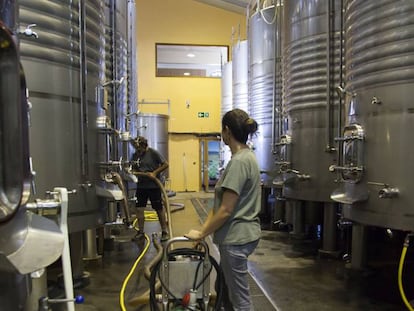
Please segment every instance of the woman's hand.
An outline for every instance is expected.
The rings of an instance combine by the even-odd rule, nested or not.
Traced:
[[[191,230],[186,234],[184,234],[184,236],[191,240],[201,240],[203,237],[201,231],[195,230],[191,229],[193,230]]]

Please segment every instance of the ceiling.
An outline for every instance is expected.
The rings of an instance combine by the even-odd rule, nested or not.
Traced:
[[[246,9],[248,5],[252,0],[194,0],[208,5],[209,5],[233,12],[241,14],[245,14],[246,13]]]

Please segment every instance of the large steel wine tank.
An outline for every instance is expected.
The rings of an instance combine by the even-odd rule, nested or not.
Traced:
[[[19,4],[19,22],[22,28],[30,24],[35,24],[32,36],[20,36],[21,58],[27,81],[32,108],[30,114],[30,148],[34,172],[35,197],[43,197],[46,191],[53,190],[55,186],[65,187],[69,190],[77,190],[69,198],[69,231],[74,232],[93,227],[102,222],[94,186],[97,177],[97,136],[96,121],[100,107],[97,105],[96,90],[104,78],[104,23],[103,2],[98,0],[78,0],[67,3],[60,1],[43,1],[21,0]]]
[[[137,136],[144,136],[148,141],[148,145],[161,153],[168,162],[168,124],[169,116],[162,114],[140,113],[136,119],[137,132]]]
[[[280,36],[280,15],[281,7],[276,7],[274,5],[255,11],[249,18],[248,24],[249,60],[249,109],[250,115],[259,125],[259,129],[257,135],[252,138],[255,153],[259,164],[260,170],[264,172],[262,179],[265,185],[271,185],[273,180],[272,173],[275,169],[274,150],[275,138],[274,134],[279,131],[275,128],[280,122],[275,120],[280,118],[280,112],[277,108],[281,103],[281,91],[280,56],[279,52],[281,43]]]
[[[233,82],[232,75],[232,61],[231,61],[224,64],[222,69],[221,86],[221,119],[227,111],[231,111],[233,107],[233,103],[232,88],[233,87],[232,80]],[[231,158],[231,152],[228,146],[226,146],[221,140],[220,147],[220,166],[225,167]]]
[[[411,152],[412,136],[414,129],[414,105],[412,98],[414,87],[414,27],[412,21],[414,13],[414,1],[376,0],[345,1],[345,18],[346,110],[347,114],[342,140],[343,164],[335,169],[341,172],[343,182],[333,194],[332,198],[345,204],[343,210],[344,216],[359,223],[403,230],[414,230],[414,215],[413,210],[414,194],[412,190],[414,165]]]
[[[246,39],[242,41],[238,41],[233,47],[232,52],[232,80],[233,86],[232,90],[233,98],[233,108],[238,108],[248,112],[248,44]]]
[[[340,83],[341,61],[341,1],[309,0],[284,1],[283,58],[282,63],[284,75],[283,100],[283,105],[288,117],[289,128],[284,141],[286,145],[284,149],[289,156],[284,171],[284,195],[288,198],[310,201],[329,202],[331,193],[334,186],[334,176],[328,170],[329,166],[334,163],[337,157],[333,147],[338,122],[337,113],[339,98],[335,90]]]
[[[221,117],[223,117],[226,112],[232,109],[233,105],[232,100],[232,61],[223,64],[221,82]]]

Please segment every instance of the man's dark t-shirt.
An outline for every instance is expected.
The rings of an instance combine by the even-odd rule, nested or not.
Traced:
[[[161,166],[165,161],[164,157],[156,150],[148,147],[145,153],[140,157],[139,157],[137,153],[133,153],[132,160],[134,161],[138,161],[139,165],[134,165],[133,169],[142,172],[151,172],[155,170]],[[149,177],[142,176],[138,176],[137,188],[146,188],[144,189],[153,188],[159,188],[157,184]],[[161,178],[158,174],[156,178]]]

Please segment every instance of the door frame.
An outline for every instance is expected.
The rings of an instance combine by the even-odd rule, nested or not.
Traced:
[[[209,176],[208,172],[209,170],[209,142],[213,142],[214,141],[218,142],[219,146],[219,155],[220,153],[220,145],[221,137],[217,136],[204,136],[206,137],[201,137],[199,138],[200,156],[199,162],[200,164],[199,168],[200,172],[200,191],[210,192],[214,192],[214,187],[213,189],[209,189]]]

